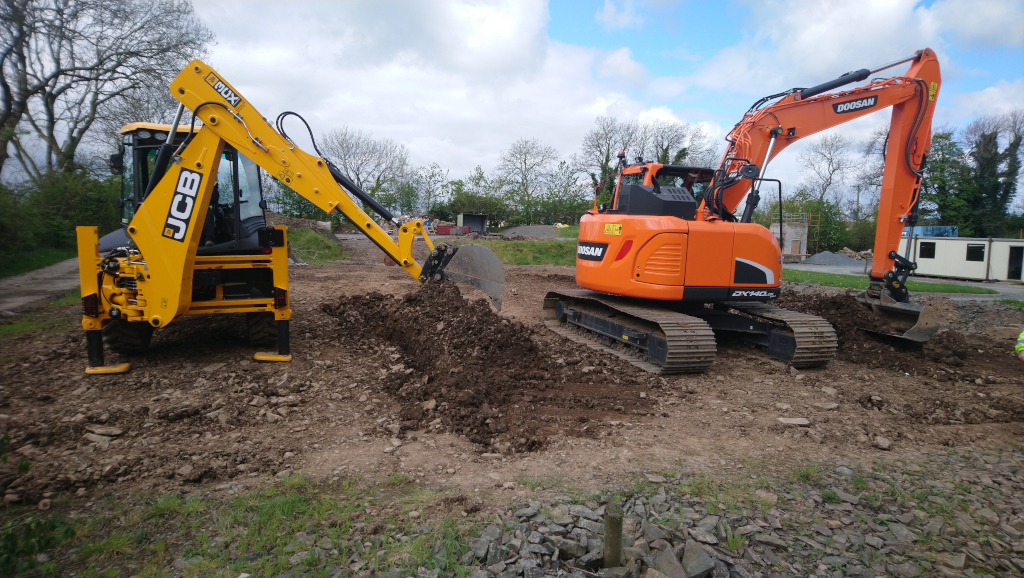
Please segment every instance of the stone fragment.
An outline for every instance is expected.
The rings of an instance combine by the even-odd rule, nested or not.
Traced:
[[[660,475],[652,474],[645,474],[646,479],[653,483],[666,483],[666,478]]]
[[[687,574],[671,549],[669,549],[659,555],[656,560],[654,568],[665,575],[669,578],[688,578]]]
[[[966,555],[963,553],[945,553],[941,552],[935,554],[936,560],[938,563],[961,571],[966,565]]]
[[[999,522],[999,516],[993,511],[987,508],[983,508],[975,512],[975,516],[982,519],[990,525],[997,525]]]
[[[889,439],[883,436],[875,436],[872,441],[872,445],[877,448],[883,450],[887,451],[891,449],[893,442]]]
[[[522,519],[527,518],[531,518],[539,513],[539,506],[531,506],[526,508],[515,511],[514,515],[518,518]]]
[[[668,539],[668,535],[661,529],[655,525],[648,522],[644,521],[642,525],[644,539],[648,542],[652,542],[659,539],[664,540]]]
[[[760,501],[765,503],[770,506],[774,506],[778,501],[778,496],[775,494],[766,490],[760,489],[755,491],[755,495]]]
[[[123,433],[123,429],[117,427],[93,424],[86,424],[85,429],[90,432],[102,436],[109,436],[114,437],[119,436]]]
[[[872,536],[868,535],[870,536],[865,536],[865,543],[877,549],[881,549],[884,545],[884,541],[876,536]]]
[[[685,545],[681,565],[688,578],[703,578],[709,575],[714,569],[714,561],[694,540],[688,540]]]
[[[831,411],[835,410],[839,407],[839,403],[830,402],[832,403],[814,403],[813,406],[824,411]]]
[[[888,528],[899,542],[913,543],[918,539],[917,535],[902,524],[896,523],[890,523]]]
[[[754,535],[754,540],[763,544],[782,549],[788,548],[788,544],[775,534],[759,533]]]
[[[916,578],[921,575],[921,570],[917,565],[907,562],[895,565],[891,565],[887,568],[891,573],[900,578]]]
[[[569,505],[568,511],[570,515],[587,519],[593,521],[600,521],[600,517],[588,507],[581,505]]]
[[[688,528],[689,535],[695,540],[706,544],[715,545],[719,543],[718,539],[708,531],[700,527]]]
[[[821,391],[830,396],[834,396],[837,395],[837,389],[835,388],[826,386],[821,388]]]
[[[811,425],[809,420],[805,418],[787,418],[781,417],[776,420],[781,424],[786,426],[799,427],[808,427]]]

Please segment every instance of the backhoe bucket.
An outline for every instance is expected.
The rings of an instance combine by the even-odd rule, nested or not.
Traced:
[[[889,323],[889,327],[885,330],[862,328],[866,331],[888,337],[893,337],[919,343],[923,343],[932,338],[939,328],[939,322],[930,308],[923,306],[897,302],[884,295],[879,299],[862,293],[854,299],[869,307],[875,315]]]
[[[489,249],[481,245],[470,244],[458,246],[453,257],[444,267],[443,272],[447,278],[458,283],[465,283],[480,289],[489,296],[496,309],[500,311],[502,302],[505,278],[503,265],[496,255]]]

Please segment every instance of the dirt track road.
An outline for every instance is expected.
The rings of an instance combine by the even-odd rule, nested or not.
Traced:
[[[0,311],[16,313],[29,306],[43,303],[62,296],[75,289],[79,285],[78,268],[78,261],[76,257],[44,268],[0,280]]]

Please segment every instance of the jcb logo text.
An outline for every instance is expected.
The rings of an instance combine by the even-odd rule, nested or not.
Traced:
[[[199,192],[203,174],[186,169],[181,169],[176,189],[170,206],[163,233],[164,237],[180,242],[184,241],[195,206],[196,197]]]

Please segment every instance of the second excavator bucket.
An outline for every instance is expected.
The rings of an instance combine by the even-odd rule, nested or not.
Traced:
[[[876,316],[886,322],[875,328],[861,328],[866,331],[883,336],[906,340],[917,343],[922,343],[931,339],[940,327],[938,320],[931,309],[925,306],[897,302],[883,292],[879,297],[874,297],[866,292],[854,297],[857,301],[869,307]]]
[[[452,251],[451,256],[444,256],[441,260],[440,273],[446,278],[458,283],[464,283],[475,287],[487,294],[496,309],[500,311],[501,307],[505,279],[503,265],[496,255],[489,249],[481,245],[469,244],[455,247],[437,247],[441,251]],[[438,279],[435,272],[434,278]]]

